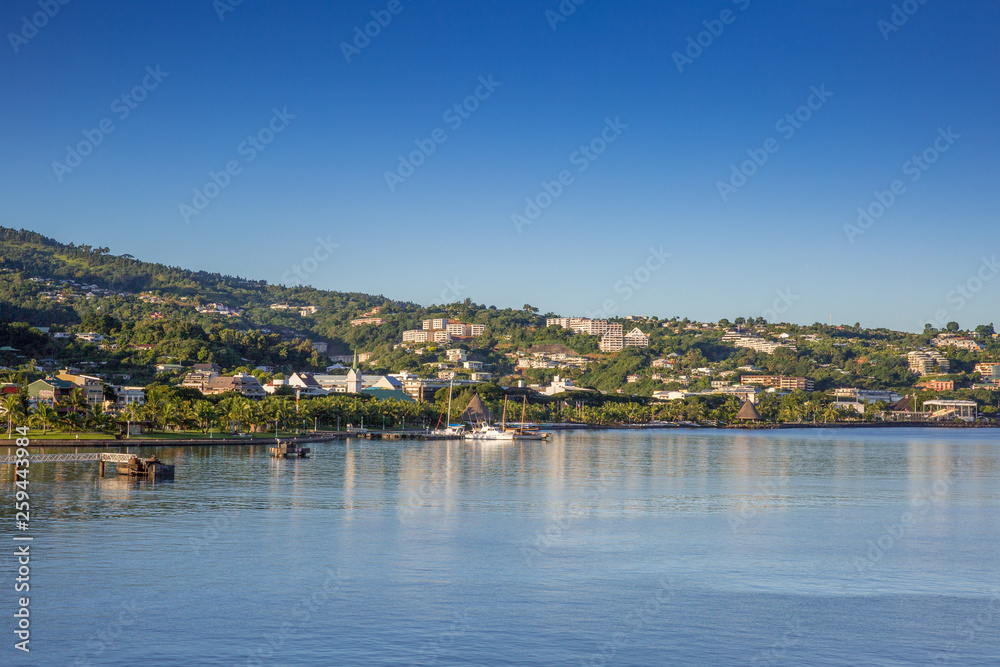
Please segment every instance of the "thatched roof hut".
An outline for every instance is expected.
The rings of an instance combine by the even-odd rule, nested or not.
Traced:
[[[489,412],[485,405],[477,394],[475,394],[460,417],[460,421],[471,422],[477,422],[488,421],[489,417]]]
[[[761,415],[753,404],[748,399],[743,405],[736,415],[736,419],[758,421],[761,419]]]

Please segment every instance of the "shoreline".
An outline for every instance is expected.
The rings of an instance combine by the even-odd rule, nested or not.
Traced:
[[[988,429],[1000,428],[1000,424],[988,423],[965,423],[905,422],[845,423],[830,422],[826,423],[786,423],[746,424],[715,426],[687,424],[588,425],[584,424],[554,424],[542,426],[543,430],[555,432],[579,430],[593,431],[634,430],[717,430],[721,431],[819,429],[898,428]],[[278,443],[276,438],[202,438],[167,440],[135,438],[127,440],[105,439],[55,439],[32,442],[30,448],[59,448],[74,447],[97,448],[166,447],[232,446],[273,446]],[[282,442],[292,443],[329,442],[351,438],[365,439],[363,435],[345,432],[326,432],[309,435],[281,438]],[[409,440],[400,433],[394,438],[384,438],[388,440]],[[371,431],[372,434],[382,435],[382,431]],[[386,431],[384,435],[393,435],[394,431]],[[417,437],[412,440],[425,440],[426,438]],[[14,443],[7,446],[13,449]]]

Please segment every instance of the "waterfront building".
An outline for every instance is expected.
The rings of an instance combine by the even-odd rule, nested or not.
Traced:
[[[751,376],[745,375],[741,377],[741,384],[745,385],[752,384],[757,384],[768,387],[784,390],[793,390],[813,391],[814,387],[814,382],[811,378],[784,376],[768,376],[764,375],[758,376]]]

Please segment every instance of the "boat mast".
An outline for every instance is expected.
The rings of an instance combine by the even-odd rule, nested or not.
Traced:
[[[446,428],[450,428],[451,424],[450,423],[450,415],[452,400],[452,395],[453,379],[451,379],[449,386],[449,393],[448,402],[447,415]]]
[[[507,396],[505,395],[504,407],[503,410],[501,426],[501,430],[505,430],[505,423],[507,404]]]

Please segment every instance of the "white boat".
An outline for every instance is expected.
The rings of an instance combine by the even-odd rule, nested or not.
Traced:
[[[473,440],[496,441],[513,441],[515,437],[514,433],[510,431],[504,431],[488,424],[484,424],[479,427],[465,433],[463,438]]]
[[[442,437],[461,437],[465,432],[465,428],[464,424],[449,424],[447,427],[435,429],[431,431],[431,435]]]

